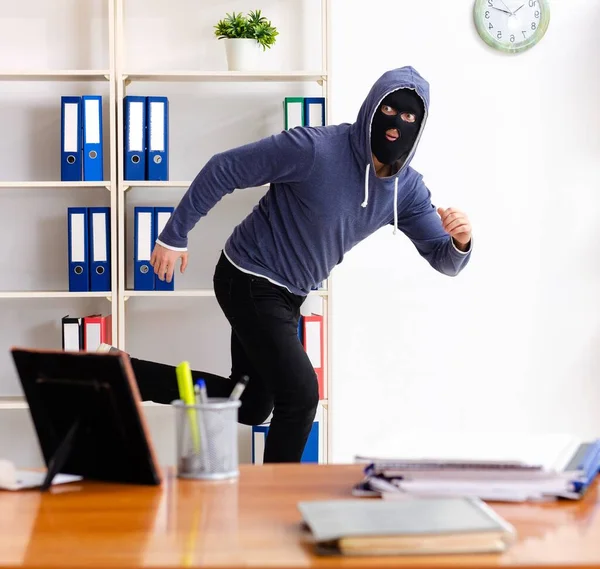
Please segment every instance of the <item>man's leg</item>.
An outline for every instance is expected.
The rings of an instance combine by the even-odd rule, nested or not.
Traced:
[[[273,396],[264,380],[260,375],[248,357],[240,341],[232,329],[231,339],[232,377],[234,383],[238,381],[243,375],[247,375],[250,379],[241,397],[241,404],[238,417],[239,422],[246,425],[258,425],[264,422],[268,417],[273,409]]]
[[[203,371],[192,370],[192,376],[194,381],[200,378],[204,379],[207,387],[207,395],[212,398],[228,398],[235,384],[244,374],[252,378],[241,396],[241,406],[239,410],[239,423],[251,426],[261,424],[267,419],[273,408],[273,398],[265,383],[259,375],[245,353],[236,335],[232,330],[231,339],[231,347],[232,369],[230,377],[226,378]],[[175,366],[135,358],[129,356],[142,400],[165,404],[169,404],[180,397],[178,389]],[[119,351],[118,349],[104,344],[101,351]]]
[[[290,293],[285,289],[272,284],[265,279],[244,273],[238,270],[222,257],[218,264],[214,282],[217,299],[257,377],[266,385],[265,399],[270,391],[274,402],[274,410],[265,447],[264,462],[299,462],[312,426],[318,402],[318,385],[315,371],[298,337],[297,328],[300,307],[304,299]],[[250,375],[249,387],[254,378]]]
[[[180,397],[179,393],[175,366],[130,357],[131,362],[142,400],[163,404],[169,404]],[[206,372],[193,370],[192,375],[194,381],[200,378],[205,380],[208,397],[229,397],[234,385],[231,379]]]

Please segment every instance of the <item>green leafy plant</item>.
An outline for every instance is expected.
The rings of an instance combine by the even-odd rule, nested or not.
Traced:
[[[267,48],[271,48],[275,42],[278,31],[267,18],[262,15],[261,10],[250,11],[246,17],[241,13],[232,12],[231,14],[227,13],[225,18],[221,20],[214,26],[215,30],[215,36],[219,39],[232,38],[253,39],[262,46],[264,52]]]

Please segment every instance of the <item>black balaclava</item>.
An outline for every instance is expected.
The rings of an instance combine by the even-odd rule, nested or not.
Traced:
[[[371,131],[371,149],[376,158],[383,164],[392,165],[402,158],[406,158],[416,141],[424,116],[424,106],[421,98],[413,89],[400,89],[387,95],[374,113]],[[397,129],[400,136],[394,141],[390,141],[385,137],[388,129]],[[381,109],[385,104],[397,110],[396,115],[385,115]],[[402,113],[410,113],[416,116],[415,122],[410,123],[401,119]]]

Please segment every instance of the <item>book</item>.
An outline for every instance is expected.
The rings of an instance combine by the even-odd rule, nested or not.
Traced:
[[[307,527],[312,533],[317,553],[323,555],[403,555],[490,553],[505,551],[516,538],[517,533],[514,527],[478,498],[418,498],[411,497],[398,501],[347,499],[299,502],[298,508]]]

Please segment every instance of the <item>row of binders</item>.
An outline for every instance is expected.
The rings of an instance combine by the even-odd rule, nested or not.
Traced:
[[[67,212],[68,220],[68,254],[69,292],[111,291],[111,248],[110,207],[69,207]]]
[[[139,96],[129,95],[124,97],[123,104],[124,120],[123,124],[124,146],[123,151],[124,177],[125,181],[138,181],[142,180],[169,181],[169,102],[166,96]],[[102,100],[101,95],[61,96],[61,181],[104,181]],[[326,124],[325,97],[285,97],[284,102],[284,129],[300,126],[322,127]]]
[[[325,126],[326,122],[325,101],[325,97],[286,97],[283,102],[284,110],[284,126],[285,130],[297,127],[316,127]]]
[[[102,108],[102,96],[96,95],[87,95],[83,96],[61,96],[61,181],[100,181],[104,180],[103,155],[103,131]]]
[[[155,96],[125,96],[124,101],[124,179],[133,181],[146,180],[165,181],[169,180],[169,103],[167,97]]]
[[[353,494],[359,496],[378,496],[391,501],[411,496],[428,497],[466,497],[499,502],[542,502],[560,499],[579,500],[595,480],[600,470],[600,440],[585,441],[573,436],[561,434],[552,435],[498,434],[481,433],[469,435],[460,433],[453,436],[438,434],[432,438],[424,434],[413,439],[397,436],[393,455],[381,453],[355,456],[356,461],[364,464],[364,478],[353,488]]]
[[[134,290],[159,291],[173,291],[175,279],[174,274],[170,283],[159,279],[150,263],[154,244],[174,211],[173,207],[136,206],[134,210]]]
[[[76,352],[80,351],[95,352],[102,343],[108,344],[112,344],[112,315],[107,315],[94,314],[81,317],[74,317],[67,315],[63,317],[61,321],[62,327],[62,349],[65,351]]]

